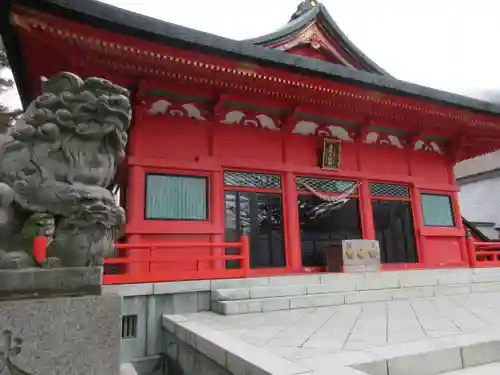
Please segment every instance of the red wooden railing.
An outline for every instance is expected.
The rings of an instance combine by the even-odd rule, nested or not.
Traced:
[[[473,243],[471,245],[469,242],[471,265],[473,267],[491,267],[500,266],[500,242],[487,242],[469,241]]]
[[[242,236],[239,242],[172,242],[125,244],[115,244],[116,249],[132,255],[113,258],[105,258],[105,265],[114,265],[119,264],[127,266],[117,274],[104,273],[103,280],[104,284],[116,284],[139,283],[187,280],[213,279],[247,277],[250,270],[250,261],[249,240],[247,236]],[[240,250],[239,254],[233,255],[219,254],[214,256],[210,250],[210,255],[189,254],[189,249],[205,248],[209,250],[220,249],[225,253],[225,248],[235,248]],[[240,267],[235,269],[226,268],[225,262],[230,260],[239,261]],[[181,265],[190,262],[196,265],[193,269],[181,269],[175,270],[175,264]],[[181,248],[188,249],[185,253],[168,254],[168,249],[177,249]],[[158,270],[159,264],[170,264],[167,270]],[[134,264],[140,266],[133,267]]]

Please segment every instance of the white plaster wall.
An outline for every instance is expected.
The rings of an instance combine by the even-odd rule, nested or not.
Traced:
[[[459,196],[459,200],[462,214],[468,221],[475,222],[492,222],[496,223],[496,226],[500,226],[500,176],[479,181],[468,183],[461,186],[461,190]]]

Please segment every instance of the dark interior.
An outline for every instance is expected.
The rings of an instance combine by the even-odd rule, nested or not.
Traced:
[[[411,206],[409,201],[389,200],[374,200],[372,202],[374,221],[376,234],[376,238],[379,242],[381,251],[381,263],[414,263],[418,262],[418,256],[415,243]]]
[[[325,202],[316,196],[308,195],[298,195],[298,202],[302,255],[302,262],[305,267],[326,266],[325,250],[332,246],[340,246],[343,239],[362,239],[362,234],[358,203],[358,199],[352,198],[345,205],[338,209],[329,209]]]
[[[273,268],[285,266],[285,257],[283,233],[282,204],[281,194],[236,191],[225,191],[225,235],[226,241],[238,241],[242,235],[248,235],[250,244],[250,268]],[[227,268],[240,268],[239,261],[227,261]],[[230,254],[238,253],[239,249],[227,249],[225,253]]]

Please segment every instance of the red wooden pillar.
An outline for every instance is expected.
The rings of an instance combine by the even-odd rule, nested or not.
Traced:
[[[301,250],[300,227],[297,203],[297,195],[295,177],[292,172],[286,172],[285,174],[283,191],[284,199],[285,235],[286,233],[286,262],[288,270],[292,272],[302,272],[302,255]]]
[[[363,239],[374,240],[376,239],[375,229],[374,224],[373,215],[373,211],[370,193],[369,183],[367,179],[362,179],[359,188],[359,201],[361,221],[362,227]]]
[[[462,217],[460,210],[459,200],[459,196],[458,192],[453,192],[451,195],[451,199],[454,219],[456,228],[460,230],[463,235],[460,239],[460,244],[461,256],[463,261],[470,265],[472,263],[472,259],[470,259],[466,237],[466,232],[465,228],[463,224]],[[475,258],[475,253],[474,256]]]
[[[216,229],[217,233],[211,235],[211,242],[225,242],[224,229],[225,229],[224,222],[224,194],[222,172],[220,171],[211,172],[210,179],[210,185],[209,189],[210,199],[210,214],[213,225]],[[225,255],[225,248],[212,248],[212,256]],[[225,268],[225,261],[214,261],[212,265],[214,269],[221,269]]]
[[[129,177],[129,181],[127,197],[127,226],[133,228],[137,228],[139,223],[144,219],[145,209],[145,174],[144,167],[133,165],[130,168]],[[125,268],[125,273],[149,273],[149,264],[145,263],[139,264],[128,264]],[[125,257],[148,257],[152,254],[149,254],[148,250],[137,250],[131,249],[126,251]],[[140,236],[136,233],[128,233],[127,243],[140,242]]]
[[[418,188],[414,185],[410,187],[411,207],[413,216],[414,226],[414,232],[417,249],[419,263],[425,264],[426,258],[424,251],[425,247],[423,243],[424,239],[421,232],[424,227],[423,217],[422,212],[420,192]]]

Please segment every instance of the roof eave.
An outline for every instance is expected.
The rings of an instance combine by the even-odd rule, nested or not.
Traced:
[[[318,60],[291,54],[217,36],[155,19],[92,0],[11,0],[9,1],[71,20],[125,35],[183,49],[195,50],[199,52],[210,53],[235,60],[251,61],[265,67],[277,68],[300,74],[336,80],[402,96],[411,97],[422,100],[431,101],[464,109],[474,112],[487,113],[491,115],[500,116],[500,105],[482,101],[398,80],[394,78],[352,69]],[[26,89],[23,85],[19,85],[20,90]],[[9,23],[8,28],[13,28]]]

